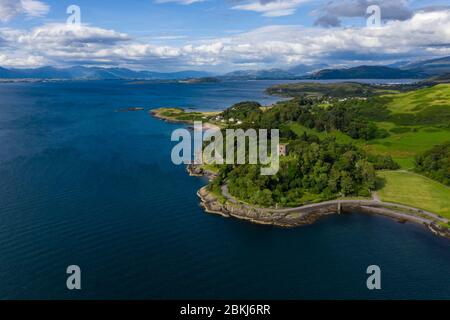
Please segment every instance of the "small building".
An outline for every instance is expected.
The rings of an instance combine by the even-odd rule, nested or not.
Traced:
[[[284,144],[280,143],[279,146],[279,155],[282,156],[287,156],[288,154],[288,144]]]

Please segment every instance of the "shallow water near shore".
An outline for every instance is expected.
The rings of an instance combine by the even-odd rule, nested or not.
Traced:
[[[421,226],[401,223],[381,216],[355,213],[327,217],[313,225],[292,229],[264,226],[204,213],[195,192],[207,182],[204,178],[189,177],[184,166],[174,166],[170,161],[170,132],[181,125],[167,123],[150,117],[146,111],[114,112],[120,109],[135,107],[153,108],[167,106],[217,110],[243,100],[257,100],[266,104],[274,102],[277,98],[265,96],[263,90],[275,81],[255,81],[189,85],[148,83],[139,84],[117,81],[94,82],[24,83],[0,85],[0,218],[0,298],[88,299],[95,298],[271,298],[275,299],[450,298],[450,240],[437,237]],[[74,293],[66,289],[66,266],[78,264],[82,271],[82,290]],[[369,291],[366,287],[366,267],[373,264],[380,265],[382,273],[382,291]]]

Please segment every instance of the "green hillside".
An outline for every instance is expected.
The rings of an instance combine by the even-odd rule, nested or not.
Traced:
[[[304,133],[314,133],[321,138],[333,136],[341,143],[353,142],[367,151],[373,154],[390,155],[404,170],[414,167],[414,157],[436,145],[450,141],[450,84],[441,84],[433,87],[405,93],[392,94],[363,102],[360,107],[364,110],[372,108],[366,115],[368,119],[374,122],[377,127],[388,132],[388,136],[369,140],[354,139],[339,130],[323,131],[319,132],[313,128],[308,128],[298,123],[292,123],[291,128],[296,134],[300,135]]]
[[[432,110],[437,107],[447,107],[450,111],[450,84],[440,84],[435,86],[405,93],[392,95],[393,99],[387,106],[390,111],[394,113],[414,113],[421,112],[425,110]]]

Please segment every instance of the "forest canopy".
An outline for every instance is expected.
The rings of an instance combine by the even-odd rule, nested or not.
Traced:
[[[416,171],[425,175],[433,179],[441,182],[446,185],[450,186],[450,141],[444,144],[438,145],[420,155],[416,157]]]

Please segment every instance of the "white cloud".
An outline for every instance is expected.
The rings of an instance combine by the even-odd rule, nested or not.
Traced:
[[[397,58],[406,59],[410,57],[418,58],[450,53],[450,10],[418,12],[409,19],[402,21],[391,21],[378,28],[339,28],[327,29],[294,25],[273,25],[247,32],[214,39],[193,41],[186,40],[177,45],[159,45],[144,39],[134,39],[127,35],[116,31],[89,26],[73,27],[61,24],[49,24],[29,30],[0,29],[0,65],[5,66],[35,65],[44,63],[56,65],[69,64],[106,64],[128,66],[145,69],[172,70],[194,67],[206,69],[227,70],[250,66],[261,68],[308,62],[309,63],[326,60],[330,63],[341,63],[380,62]]]
[[[97,44],[103,45],[114,44],[122,41],[126,41],[130,39],[128,35],[111,30],[85,25],[73,25],[57,23],[53,24],[47,24],[33,29],[29,32],[23,32],[15,37],[19,44],[38,46],[56,46],[77,47],[81,45],[87,46]]]
[[[340,26],[340,18],[364,17],[367,16],[366,10],[371,5],[379,5],[381,12],[381,16],[383,20],[405,20],[410,19],[413,13],[412,10],[408,8],[409,0],[331,0],[326,2],[322,8],[312,13],[322,15],[316,20],[316,24],[328,27],[333,27]]]
[[[239,10],[252,11],[262,13],[263,16],[271,17],[275,17],[286,16],[294,14],[298,7],[304,3],[311,0],[277,0],[267,1],[253,0],[243,4],[237,5],[232,7],[232,9]]]
[[[45,58],[41,56],[31,55],[23,56],[19,56],[15,53],[11,53],[9,54],[0,54],[0,65],[3,66],[22,68],[33,68],[42,66],[46,64],[47,62]]]
[[[30,17],[39,17],[43,16],[47,14],[49,10],[49,6],[42,1],[32,0],[0,0],[0,21],[7,22],[19,15],[23,14]]]
[[[131,39],[125,34],[110,30],[84,25],[79,26],[63,24],[47,24],[42,26],[34,28],[31,31],[10,29],[6,28],[0,29],[0,38],[3,43],[0,53],[11,52],[28,53],[28,55],[37,55],[46,58],[40,61],[46,61],[56,63],[62,63],[64,59],[85,59],[95,61],[104,58],[104,49],[117,47],[120,42],[127,42]],[[3,59],[1,65],[16,65],[19,63],[7,63],[12,60]]]

